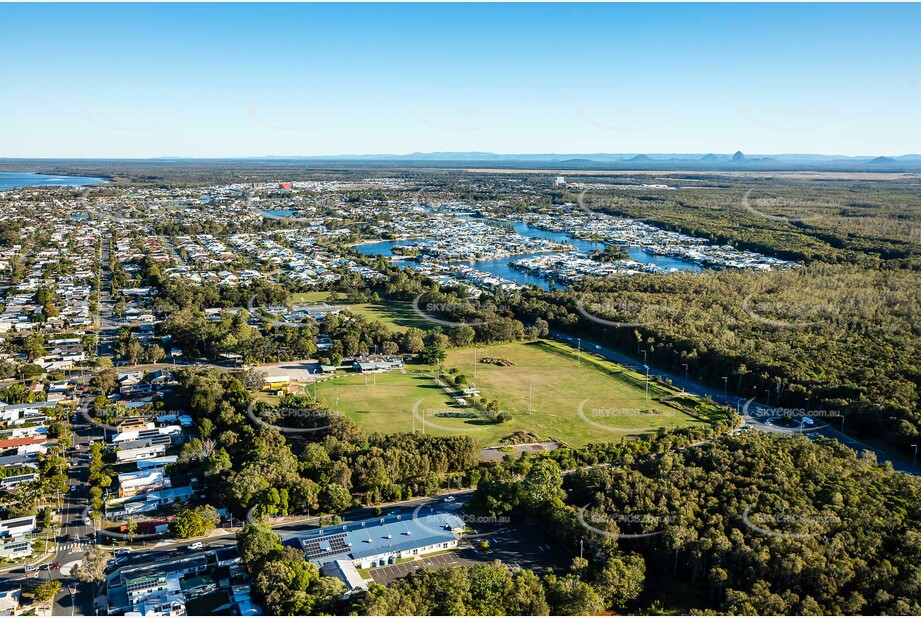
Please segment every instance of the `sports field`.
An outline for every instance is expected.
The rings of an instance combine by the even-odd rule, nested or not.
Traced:
[[[367,432],[423,431],[440,435],[468,434],[479,439],[484,446],[498,444],[501,438],[518,431],[531,431],[544,440],[557,439],[574,446],[595,442],[614,441],[667,427],[683,427],[702,421],[667,403],[678,391],[650,382],[647,400],[644,376],[584,353],[578,359],[575,350],[554,342],[529,342],[450,350],[443,371],[455,368],[480,390],[480,397],[498,401],[500,411],[510,413],[511,419],[501,423],[492,422],[479,412],[472,418],[455,418],[452,414],[471,411],[472,399],[467,397],[467,408],[462,408],[435,380],[436,368],[408,365],[404,373],[395,372],[373,376],[344,375],[319,384],[317,397],[335,411],[338,400],[339,411],[362,424]],[[477,362],[474,370],[474,354],[478,360],[488,356],[510,362],[507,367]],[[683,397],[684,406],[693,401]]]

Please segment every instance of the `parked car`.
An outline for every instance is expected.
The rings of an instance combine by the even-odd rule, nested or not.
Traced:
[[[455,501],[455,498],[452,496],[448,496],[443,499],[443,502],[447,503],[451,503]]]
[[[119,547],[114,550],[114,555],[116,556],[120,556],[125,555],[131,553],[131,549],[127,547]]]
[[[190,550],[195,550],[202,549],[204,546],[202,542],[194,542],[188,546]]]

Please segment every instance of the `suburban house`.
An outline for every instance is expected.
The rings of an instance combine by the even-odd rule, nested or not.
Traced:
[[[32,553],[32,533],[36,526],[36,516],[30,516],[0,521],[0,559],[6,559],[11,560],[27,556]]]
[[[118,480],[119,484],[118,493],[118,498],[130,498],[137,495],[161,489],[165,489],[171,487],[171,482],[163,468],[154,468],[140,471],[118,474]]]

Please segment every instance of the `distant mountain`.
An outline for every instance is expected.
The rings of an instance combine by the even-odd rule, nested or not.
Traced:
[[[734,171],[777,172],[781,171],[896,172],[921,172],[921,154],[848,156],[794,153],[755,154],[706,152],[688,153],[611,153],[597,152],[535,153],[496,153],[473,151],[459,152],[440,151],[430,152],[297,156],[299,155],[212,158],[176,157],[153,157],[135,160],[145,163],[184,164],[193,162],[242,161],[267,165],[302,165],[308,162],[320,166],[352,163],[366,166],[436,168],[483,167],[514,170],[570,170],[683,171],[693,172]],[[30,170],[38,163],[45,167],[52,162],[73,163],[74,159],[0,159],[0,166],[21,166],[28,162]]]

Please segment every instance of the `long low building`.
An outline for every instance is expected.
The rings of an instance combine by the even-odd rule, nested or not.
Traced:
[[[356,522],[350,522],[297,534],[296,537],[305,553],[306,559],[320,567],[339,561],[348,561],[358,568],[369,568],[394,562],[398,559],[415,557],[456,547],[458,542],[458,535],[464,530],[464,522],[455,515],[443,512],[415,516],[395,515]]]

